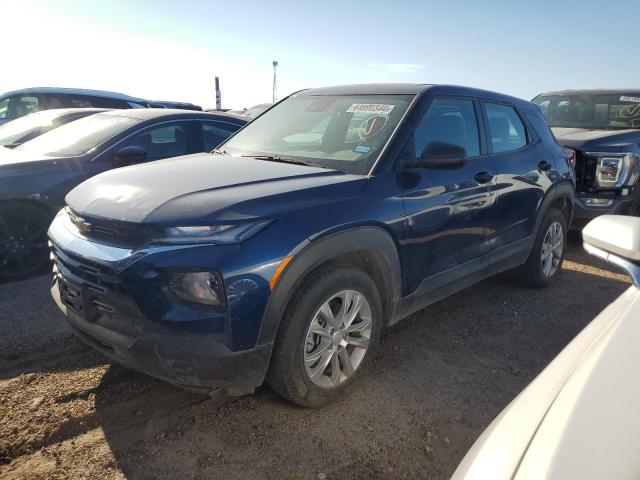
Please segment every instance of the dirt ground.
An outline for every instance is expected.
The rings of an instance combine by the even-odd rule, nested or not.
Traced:
[[[520,288],[508,274],[493,278],[418,313],[387,332],[374,359],[346,397],[320,410],[307,410],[285,403],[265,386],[253,395],[225,404],[186,392],[107,361],[72,336],[48,295],[50,279],[46,276],[19,283],[0,285],[0,479],[218,478],[223,479],[297,478],[305,479],[448,478],[478,435],[544,366],[595,316],[630,284],[626,276],[587,256],[574,238],[562,273],[553,286],[539,291]]]

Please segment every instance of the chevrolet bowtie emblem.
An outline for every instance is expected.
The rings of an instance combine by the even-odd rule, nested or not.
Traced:
[[[69,216],[71,217],[71,221],[76,227],[79,231],[80,233],[85,234],[91,231],[91,224],[85,219],[79,216],[72,214]]]

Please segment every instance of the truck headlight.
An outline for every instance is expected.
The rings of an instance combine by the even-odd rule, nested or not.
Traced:
[[[228,224],[201,226],[151,227],[148,233],[152,242],[157,243],[188,244],[201,243],[223,244],[237,243],[247,239],[256,234],[271,222],[267,221],[247,222],[239,224]]]
[[[596,157],[597,161],[596,172],[596,180],[599,187],[604,188],[612,188],[610,189],[632,186],[637,182],[640,171],[640,163],[638,155],[632,154],[589,153],[586,155]]]

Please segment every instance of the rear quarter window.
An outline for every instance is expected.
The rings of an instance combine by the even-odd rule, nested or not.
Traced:
[[[533,129],[540,140],[541,139],[544,143],[551,143],[556,144],[557,142],[545,118],[542,113],[538,112],[526,112],[526,119]]]

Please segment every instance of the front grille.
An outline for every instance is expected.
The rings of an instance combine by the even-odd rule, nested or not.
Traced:
[[[54,275],[59,287],[61,301],[88,322],[96,322],[106,328],[128,336],[137,336],[141,330],[140,320],[141,315],[126,289],[115,273],[107,266],[90,261],[65,251],[51,241],[51,258],[54,264]]]
[[[597,158],[592,156],[587,155],[583,152],[576,150],[576,192],[581,193],[589,193],[596,190],[596,180]]]
[[[65,252],[53,243],[51,245],[51,257],[56,269],[56,274],[60,276],[67,282],[79,289],[86,289],[99,294],[124,294],[124,288],[117,276],[106,267],[85,260]]]
[[[144,244],[146,239],[143,228],[140,224],[115,220],[104,219],[81,215],[70,209],[67,210],[71,222],[83,236],[96,242],[111,245],[131,248],[140,246]]]

